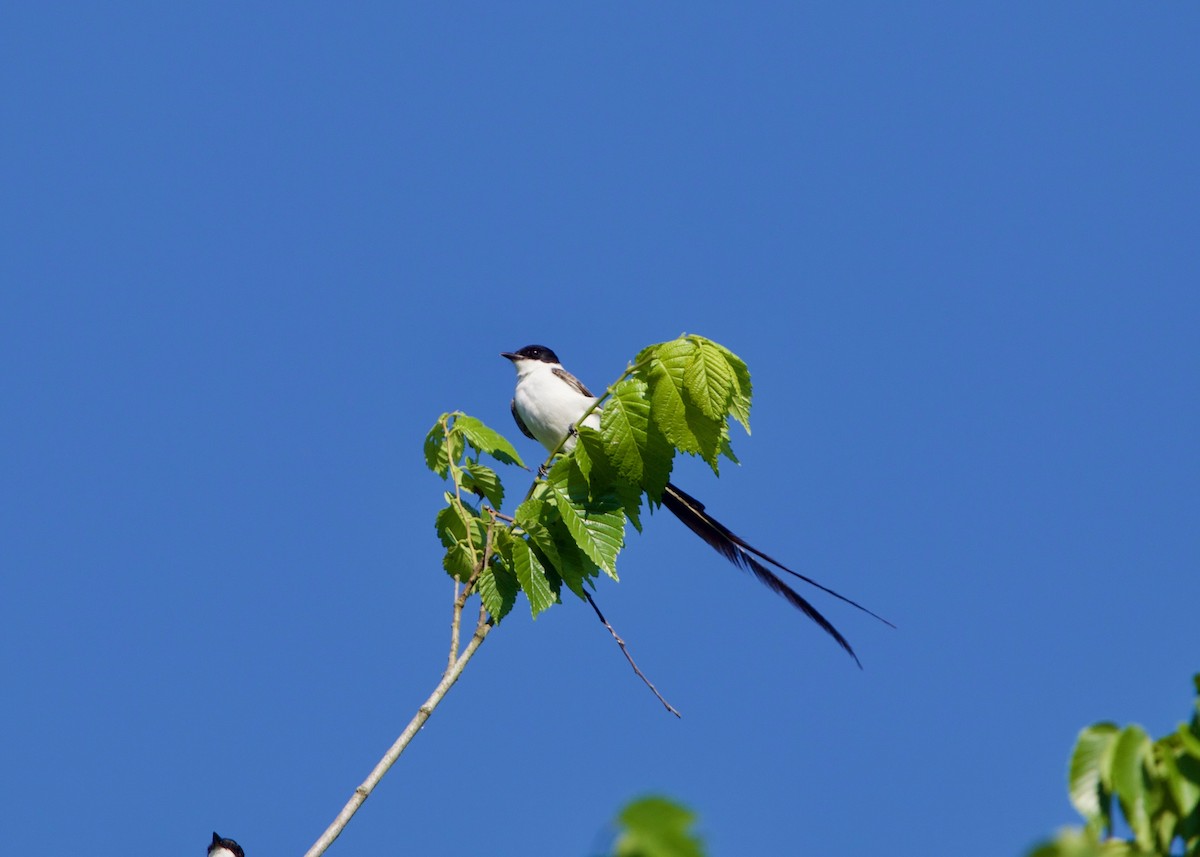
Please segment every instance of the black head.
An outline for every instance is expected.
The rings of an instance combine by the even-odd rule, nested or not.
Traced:
[[[513,361],[524,359],[548,363],[560,363],[556,354],[550,349],[544,346],[538,345],[528,345],[515,352],[501,352],[501,355]]]
[[[214,831],[211,845],[209,846],[208,853],[212,853],[219,848],[224,848],[231,852],[236,857],[244,857],[244,852],[240,845],[234,840],[222,838]]]

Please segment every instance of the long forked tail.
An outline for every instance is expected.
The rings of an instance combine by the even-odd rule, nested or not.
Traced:
[[[732,563],[752,573],[761,582],[802,612],[830,635],[855,661],[861,669],[861,663],[848,641],[812,604],[793,590],[776,574],[756,559],[762,559],[783,571],[867,613],[890,627],[894,625],[856,602],[789,568],[753,547],[708,514],[703,504],[669,482],[662,496],[662,504],[690,529]]]

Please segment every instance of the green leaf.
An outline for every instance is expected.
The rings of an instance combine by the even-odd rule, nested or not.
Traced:
[[[451,466],[460,461],[462,457],[464,449],[464,440],[461,432],[452,427],[447,437],[446,444],[446,453]]]
[[[1200,760],[1200,738],[1197,738],[1192,729],[1188,724],[1180,724],[1175,734],[1177,735],[1184,750],[1193,757]]]
[[[573,453],[576,462],[588,485],[588,496],[614,499],[624,509],[626,516],[640,532],[641,488],[618,472],[609,458],[608,452],[600,433],[584,425],[579,431],[578,442]]]
[[[746,432],[750,435],[749,415],[752,396],[752,386],[750,373],[744,361],[731,351],[718,343],[710,343],[722,353],[734,375],[736,386],[736,390],[730,402],[729,411],[730,415],[742,425]]]
[[[470,541],[480,549],[485,543],[487,522],[475,514],[475,510],[469,507],[463,508],[452,494],[446,492],[444,496],[448,505],[440,510],[435,519],[435,526],[443,546],[449,548],[457,541]]]
[[[650,384],[651,417],[668,441],[685,453],[699,455],[716,470],[722,439],[727,432],[724,412],[718,419],[707,415],[686,391],[686,378],[693,360],[699,359],[700,347],[689,339],[681,339],[659,345],[654,353],[656,357],[649,365],[643,378]]]
[[[689,397],[710,420],[725,422],[736,383],[732,369],[724,354],[709,341],[698,336],[690,339],[696,347],[684,372],[684,384]]]
[[[559,562],[556,569],[567,586],[582,600],[586,600],[585,585],[600,574],[601,570],[579,547],[561,519],[557,518],[549,530],[555,542],[559,558]]]
[[[440,540],[444,547],[451,548],[458,540],[465,539],[468,531],[467,523],[460,513],[459,508],[452,495],[446,494],[448,505],[440,510],[435,518],[435,526]]]
[[[654,501],[659,500],[668,480],[673,466],[674,448],[651,417],[652,410],[647,382],[640,378],[629,378],[614,387],[612,404],[602,413],[601,432],[607,455],[622,478],[635,486],[638,496],[643,489]],[[640,528],[636,514],[629,517]],[[624,501],[627,492],[618,490]]]
[[[1115,724],[1104,722],[1088,727],[1080,732],[1069,765],[1068,783],[1070,799],[1073,805],[1096,831],[1111,830],[1112,823],[1109,790],[1111,779],[1108,769],[1112,748],[1116,740],[1118,728]]]
[[[651,365],[646,375],[650,388],[651,411],[653,420],[667,440],[684,453],[695,454],[700,451],[700,445],[689,424],[688,417],[688,403],[683,396],[682,375],[677,380],[672,377],[667,366],[660,361],[655,360]]]
[[[615,851],[616,857],[703,857],[704,853],[702,842],[691,830],[695,822],[695,816],[685,808],[667,799],[659,797],[650,797],[633,802],[623,809],[619,816],[619,821],[624,829],[619,837]]]
[[[562,562],[556,542],[547,524],[540,520],[527,520],[520,525],[526,532],[532,545],[542,553],[551,566],[557,569],[561,566]]]
[[[492,469],[476,462],[467,462],[464,466],[463,486],[485,497],[494,507],[502,506],[504,494],[503,486],[496,472]]]
[[[450,575],[461,582],[466,582],[473,573],[478,561],[477,551],[466,541],[456,541],[447,551],[443,558],[443,567]]]
[[[1200,761],[1183,754],[1164,753],[1164,759],[1168,781],[1175,803],[1181,814],[1186,817],[1196,812],[1200,803]]]
[[[519,588],[518,579],[501,563],[495,562],[479,576],[476,586],[484,605],[496,623],[509,613],[514,605]]]
[[[648,397],[648,383],[638,378],[628,378],[615,386],[601,416],[601,433],[608,456],[619,473],[630,481],[640,485],[643,476],[645,452],[649,444],[650,403]]]
[[[540,490],[531,497],[525,500],[518,506],[513,515],[515,523],[522,528],[526,528],[528,524],[543,520],[545,513],[546,502],[543,498],[544,494],[544,483],[538,485]]]
[[[472,447],[480,452],[487,453],[503,463],[525,466],[512,444],[500,434],[476,418],[460,414],[455,419],[454,427],[464,435]]]
[[[724,420],[715,421],[706,416],[697,407],[688,407],[686,414],[689,427],[696,440],[697,452],[701,458],[711,466],[714,472],[718,472],[719,457],[723,443],[728,439],[728,426]]]
[[[443,414],[430,430],[425,439],[423,448],[425,461],[429,469],[443,478],[447,476],[449,462],[445,446],[446,438],[443,422],[448,418],[449,414]]]
[[[1026,857],[1135,857],[1136,851],[1125,840],[1109,839],[1102,842],[1092,832],[1068,828],[1063,830],[1054,840],[1040,844],[1028,853]]]
[[[1117,737],[1112,756],[1112,775],[1113,789],[1120,800],[1124,815],[1140,847],[1145,850],[1152,850],[1154,841],[1154,833],[1147,804],[1147,786],[1144,770],[1144,763],[1151,751],[1151,740],[1140,727],[1133,725],[1123,729]]]
[[[616,579],[615,559],[623,544],[625,515],[621,505],[614,496],[590,497],[586,481],[572,457],[561,460],[552,467],[547,482],[559,513],[568,530],[583,552],[610,576]]]
[[[527,542],[521,539],[515,539],[512,545],[512,553],[515,574],[530,603],[532,615],[536,618],[538,614],[551,606],[555,601],[555,596],[547,579],[545,571],[540,562]]]

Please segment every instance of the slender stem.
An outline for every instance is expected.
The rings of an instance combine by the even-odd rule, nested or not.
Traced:
[[[455,578],[454,585],[454,607],[451,628],[451,638],[446,672],[452,669],[459,653],[461,618],[461,610],[459,606],[460,590],[461,583]]]
[[[451,630],[451,645],[448,665],[435,689],[422,705],[397,739],[354,793],[326,830],[306,853],[304,857],[318,857],[324,853],[342,831],[421,728],[452,686],[456,683],[465,667],[494,626],[488,615],[486,608],[482,603],[473,635],[462,652],[458,652],[463,609],[480,574],[491,560],[495,517],[489,520],[483,554],[466,583],[460,588],[456,581]]]
[[[416,714],[388,751],[354,793],[338,815],[321,836],[306,853],[304,857],[320,857],[339,835],[376,786],[421,728],[448,691],[456,682],[467,664],[494,626],[488,620],[486,611],[481,609],[480,616],[473,635],[460,656],[446,672],[430,696],[418,709]]]
[[[584,590],[584,595],[601,622],[609,631],[611,635],[618,645],[634,671],[670,713],[674,714],[677,718],[681,717],[680,712],[671,705],[641,671],[633,659],[624,641],[617,633],[601,612],[591,594]]]
[[[624,641],[605,617],[589,592],[584,589],[584,595],[601,622],[608,630],[635,672],[666,708],[669,712],[680,718],[680,712],[671,705],[658,691],[642,672],[633,659]],[[508,521],[515,525],[515,519],[489,508],[489,512],[496,518]]]

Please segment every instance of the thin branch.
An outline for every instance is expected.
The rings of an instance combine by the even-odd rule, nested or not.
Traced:
[[[460,597],[460,582],[455,578],[454,583],[454,607],[451,626],[451,636],[448,660],[446,672],[451,670],[459,655],[461,616]]]
[[[422,727],[448,691],[456,682],[467,664],[494,626],[488,619],[487,612],[481,607],[479,618],[473,635],[461,654],[448,668],[430,696],[418,709],[416,714],[384,756],[354,793],[338,815],[321,836],[306,853],[304,857],[320,857],[339,835],[373,790]],[[455,602],[455,615],[456,623],[461,621],[462,604],[473,580]],[[457,634],[457,623],[453,632]]]
[[[654,694],[670,713],[674,714],[677,718],[681,717],[680,712],[671,705],[659,692],[638,667],[630,654],[624,641],[617,633],[601,612],[590,593],[584,590],[584,595],[601,622],[608,630],[636,674]]]
[[[584,589],[584,595],[601,622],[608,630],[635,672],[666,708],[670,712],[677,717],[681,717],[680,712],[676,709],[658,692],[656,688],[641,671],[633,659],[624,641],[617,633],[601,612],[591,594]],[[489,512],[495,517],[516,524],[515,519],[489,508]]]

